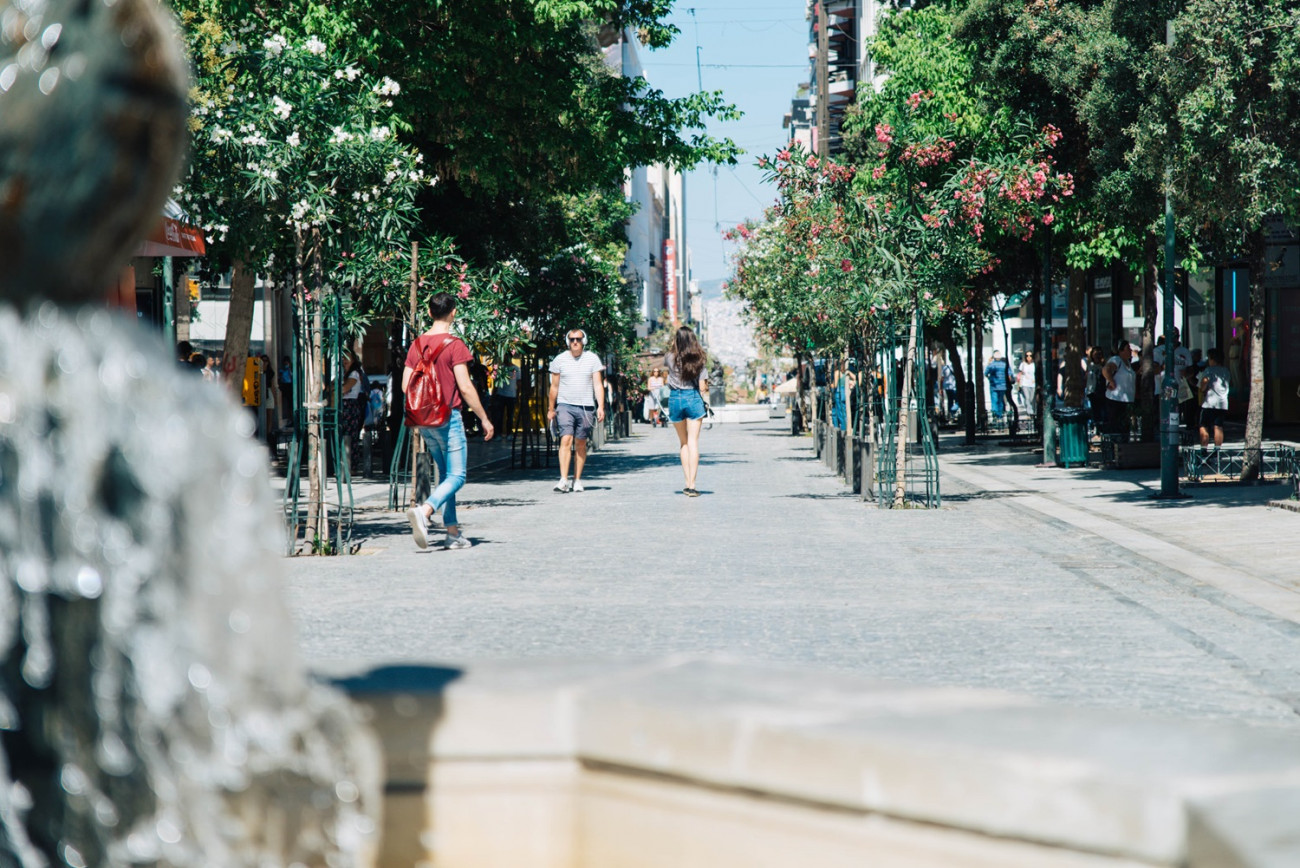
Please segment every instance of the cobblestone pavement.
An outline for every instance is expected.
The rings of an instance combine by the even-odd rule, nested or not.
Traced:
[[[1197,577],[1215,569],[1215,539],[1202,539],[1190,566],[1172,556],[1182,549],[1148,534],[1130,492],[1102,487],[1091,492],[1032,467],[1032,458],[989,455],[951,457],[943,510],[886,511],[864,505],[813,456],[811,439],[790,437],[787,422],[716,427],[704,433],[699,499],[684,498],[673,431],[636,426],[632,437],[591,456],[584,493],[554,493],[554,471],[473,471],[462,495],[461,520],[475,548],[454,552],[416,549],[402,515],[384,511],[387,489],[358,487],[364,545],[357,557],[288,559],[289,595],[310,662],[466,661],[500,657],[644,657],[686,652],[837,668],[912,682],[998,688],[1077,705],[1147,709],[1200,718],[1235,718],[1271,726],[1300,724],[1300,624],[1278,613],[1300,603],[1296,589],[1273,581],[1270,598]],[[1249,504],[1226,507],[1205,495],[1152,532],[1179,526],[1195,537],[1217,527],[1224,541],[1249,530],[1266,513],[1286,516],[1292,532],[1269,549],[1269,571],[1300,562],[1300,515]],[[1223,571],[1250,572],[1251,552],[1235,551]],[[1114,513],[1110,505],[1127,503],[1135,513]],[[1022,486],[1034,473],[1049,481]]]

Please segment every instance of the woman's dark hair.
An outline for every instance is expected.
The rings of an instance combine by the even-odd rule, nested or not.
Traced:
[[[344,357],[348,362],[346,370],[346,374],[351,374],[362,367],[360,356],[355,350],[344,349]]]
[[[1218,365],[1222,365],[1223,358],[1221,350],[1216,347],[1208,350],[1206,354],[1206,358],[1211,364]]]
[[[674,349],[675,361],[684,382],[691,383],[697,381],[706,363],[706,355],[693,331],[688,326],[680,326],[674,337]]]
[[[443,292],[439,292],[432,297],[429,302],[429,310],[431,317],[435,320],[441,320],[446,318],[450,313],[456,309],[457,303],[456,297],[448,293]]]

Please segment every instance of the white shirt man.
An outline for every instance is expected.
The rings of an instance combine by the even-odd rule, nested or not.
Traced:
[[[561,477],[554,490],[563,492],[584,490],[581,478],[586,459],[587,445],[594,424],[605,420],[605,391],[602,377],[604,365],[596,354],[586,350],[587,336],[583,329],[573,329],[566,336],[568,350],[557,355],[550,365],[550,381],[548,421],[557,426],[560,438],[559,459]],[[573,481],[568,477],[571,448],[575,454]]]

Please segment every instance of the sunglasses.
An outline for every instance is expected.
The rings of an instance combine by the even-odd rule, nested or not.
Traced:
[[[570,343],[577,342],[581,343],[583,339],[580,337],[571,337],[568,339]]]

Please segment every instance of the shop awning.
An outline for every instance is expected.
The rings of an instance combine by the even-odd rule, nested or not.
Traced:
[[[158,226],[141,244],[135,253],[136,257],[198,257],[206,254],[206,248],[203,232],[198,228],[169,217],[163,216]]]

